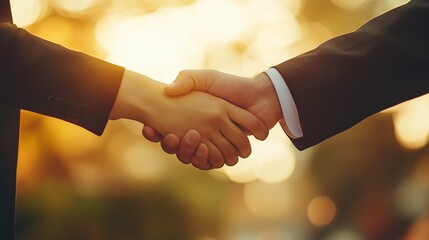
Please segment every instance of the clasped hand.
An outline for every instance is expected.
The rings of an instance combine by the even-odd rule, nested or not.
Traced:
[[[225,164],[231,166],[236,164],[239,156],[244,158],[250,156],[251,148],[247,135],[251,134],[261,141],[267,137],[268,131],[281,118],[281,113],[273,114],[275,106],[271,106],[271,99],[264,94],[266,81],[258,78],[251,80],[210,70],[201,70],[199,71],[185,71],[180,74],[172,85],[168,86],[137,73],[126,71],[110,116],[111,119],[125,118],[135,120],[145,124],[143,135],[148,139],[155,142],[160,141],[164,150],[169,153],[176,153],[179,160],[186,164],[190,163],[199,169],[206,170],[221,167]],[[270,82],[267,87],[272,87]],[[281,109],[277,105],[277,110]],[[275,94],[275,100],[278,104]]]
[[[266,138],[269,130],[282,118],[279,102],[273,86],[267,75],[263,73],[251,79],[227,74],[212,70],[197,70],[195,71],[182,71],[173,83],[165,87],[165,93],[173,100],[182,102],[180,106],[189,113],[177,115],[176,128],[171,128],[171,132],[163,130],[157,119],[151,122],[144,122],[143,135],[149,140],[155,142],[161,142],[161,146],[165,152],[176,155],[180,161],[186,164],[190,163],[197,168],[204,170],[221,167],[225,164],[229,166],[235,165],[239,157],[247,157],[251,150],[248,138],[244,134],[253,134],[257,139],[262,140]],[[198,104],[182,101],[181,97],[194,97],[204,101],[212,101],[212,104]],[[210,133],[218,132],[214,141],[208,141]],[[195,125],[182,125],[182,122],[192,121]],[[198,124],[208,124],[212,126],[202,126]],[[214,109],[194,109],[195,108],[212,108]],[[224,99],[213,98],[214,96]],[[186,128],[187,132],[182,132]]]

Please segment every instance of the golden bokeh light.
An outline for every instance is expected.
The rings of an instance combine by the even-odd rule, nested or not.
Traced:
[[[252,22],[247,32],[248,39],[246,39],[248,45],[243,55],[243,74],[251,76],[258,72],[266,70],[267,66],[272,66],[290,58],[291,56],[289,47],[302,37],[300,26],[295,16],[291,10],[283,5],[278,1],[253,1],[248,10]]]
[[[98,46],[98,47],[102,48],[103,53],[104,52],[114,48],[113,37],[118,30],[115,28],[119,28],[119,24],[118,23],[123,21],[127,18],[129,17],[129,16],[117,13],[118,14],[108,14],[99,19],[96,25],[94,32],[96,42]]]
[[[339,229],[330,234],[328,238],[326,239],[335,240],[362,240],[363,238],[357,232],[357,231],[350,229]]]
[[[41,150],[40,143],[38,142],[36,137],[32,135],[28,135],[20,139],[20,146],[27,146],[24,148],[18,148],[18,157],[21,161],[18,161],[17,172],[17,180],[18,182],[22,180],[29,179],[34,177],[34,170],[38,164],[37,160],[39,159],[41,154]]]
[[[332,3],[336,6],[340,8],[348,10],[352,10],[358,8],[364,4],[367,0],[331,0]]]
[[[294,15],[298,15],[302,8],[303,2],[302,0],[285,0],[280,2],[285,5],[285,7],[291,11]],[[253,0],[256,1],[258,0]]]
[[[283,216],[287,211],[290,204],[290,199],[292,196],[288,191],[285,185],[281,183],[266,183],[259,181],[255,181],[251,183],[247,183],[244,187],[244,199],[247,207],[254,213],[261,217],[268,218],[277,218]]]
[[[395,132],[398,142],[404,147],[410,149],[417,149],[422,147],[426,145],[428,141],[429,133],[429,96],[424,96],[417,99],[415,99],[404,104],[402,106],[393,116]]]
[[[138,180],[153,181],[161,179],[164,177],[167,171],[166,166],[162,160],[163,159],[155,159],[158,158],[155,152],[144,143],[135,143],[128,147],[125,151],[122,158],[123,165],[125,170],[128,175]]]
[[[82,153],[95,149],[99,146],[99,140],[97,136],[85,130],[80,127],[67,122],[52,118],[45,119],[46,123],[47,129],[45,129],[46,134],[51,136],[45,140],[49,141],[52,145],[66,156],[72,158]],[[64,144],[65,141],[68,144]]]
[[[242,44],[243,49],[218,62],[209,61],[216,68],[229,70],[235,74],[252,75],[272,65],[290,58],[288,47],[300,39],[301,35],[299,23],[290,9],[279,1],[272,1],[262,4],[258,1],[243,2],[237,1],[226,1],[202,0],[186,6],[171,8],[165,8],[155,12],[137,16],[133,13],[114,14],[105,16],[97,23],[95,34],[97,42],[103,49],[107,56],[106,60],[126,67],[131,70],[144,74],[163,82],[172,82],[180,70],[202,68],[207,61],[208,56],[215,60],[217,55],[225,56],[225,52],[234,48],[228,47],[233,43]],[[217,16],[218,11],[222,11],[222,17]],[[239,64],[243,64],[242,70]]]
[[[105,176],[109,174],[101,170],[99,165],[88,162],[87,163],[83,162],[78,164],[72,164],[70,173],[73,184],[81,193],[93,195],[91,194],[97,194],[103,191],[107,188],[106,186],[111,178],[111,176]]]
[[[271,228],[266,228],[261,231],[258,233],[256,238],[255,239],[267,240],[278,239],[278,240],[283,239],[293,239],[293,236],[290,235],[293,235],[287,232],[290,232],[284,229],[285,228],[273,227],[269,227]]]
[[[270,133],[270,139],[267,144],[267,142],[257,142],[260,144],[253,144],[255,149],[252,156],[248,157],[250,161],[254,161],[255,165],[254,170],[257,177],[261,180],[265,182],[271,183],[280,182],[288,179],[293,173],[295,169],[295,155],[293,151],[292,147],[289,141],[282,130],[277,127],[272,129]]]
[[[76,38],[76,33],[82,33],[83,31],[81,27],[73,22],[63,18],[57,17],[49,17],[44,20],[42,25],[38,27],[35,31],[39,37],[43,38],[49,41],[56,43],[61,43],[62,46],[78,51],[82,51],[86,50],[85,47],[77,43]],[[53,28],[56,31],[52,31]]]
[[[258,179],[268,183],[272,183],[281,182],[289,178],[292,174],[295,168],[295,155],[289,142],[290,141],[284,134],[281,128],[278,125],[270,131],[270,135],[266,140],[262,142],[253,138],[250,138],[252,149],[252,154],[246,159],[241,159],[238,164],[233,167],[228,167],[222,168],[232,181],[241,183],[250,182]]]
[[[428,183],[426,180],[422,182],[417,179],[413,179],[408,181],[401,184],[396,190],[395,199],[398,210],[399,213],[405,216],[410,217],[417,216],[424,212],[427,207],[427,203],[429,200],[429,196],[427,195],[427,191],[429,188]]]
[[[375,1],[375,6],[374,13],[375,15],[379,15],[384,13],[389,10],[400,6],[405,4],[409,2],[411,0],[382,0],[378,1]]]
[[[135,17],[130,17],[117,22],[106,20],[111,23],[106,29],[111,28],[107,34],[100,30],[97,31],[97,40],[107,47],[107,60],[114,63],[124,66],[129,69],[146,75],[162,82],[172,82],[181,69],[196,68],[201,68],[204,60],[204,53],[203,49],[192,34],[192,30],[188,27],[192,21],[187,9],[176,10],[167,9],[151,14]]]
[[[238,163],[235,166],[231,167],[225,167],[221,169],[227,174],[227,175],[230,180],[234,182],[241,183],[246,183],[251,182],[257,179],[257,177],[253,170],[253,163],[247,159],[240,159]]]
[[[310,202],[307,209],[307,214],[310,221],[314,226],[318,227],[322,227],[327,225],[332,222],[332,221],[335,217],[336,213],[336,206],[334,202],[329,198],[325,196],[321,196],[313,199]]]
[[[393,200],[396,208],[388,221],[398,222],[397,216],[405,216],[408,220],[424,211],[428,201],[427,166],[418,164],[416,156],[425,152],[429,138],[429,97],[423,97],[386,110],[380,121],[391,121],[386,116],[393,116],[395,136],[404,149],[394,144],[377,144],[380,134],[369,136],[375,141],[361,141],[365,134],[385,122],[369,121],[342,135],[357,141],[343,141],[341,136],[301,152],[297,151],[279,126],[272,129],[267,140],[261,141],[251,138],[252,153],[247,159],[240,159],[237,165],[210,171],[202,171],[180,163],[176,156],[165,154],[159,146],[143,139],[141,123],[126,120],[110,121],[101,137],[69,123],[23,111],[22,118],[18,167],[18,234],[40,235],[39,239],[47,239],[55,231],[62,237],[77,233],[94,232],[100,238],[122,231],[137,236],[143,227],[166,229],[181,239],[215,240],[220,239],[308,239],[317,236],[327,239],[369,239],[360,227],[349,229],[350,220],[358,222],[371,222],[372,214],[356,216],[346,210],[360,209],[361,200],[369,193],[363,192],[350,199],[341,186],[356,186],[366,190],[377,191],[395,187],[396,193]],[[237,75],[249,77],[316,47],[326,40],[343,33],[353,31],[355,25],[410,0],[336,0],[315,2],[300,0],[108,0],[12,0],[13,17],[18,26],[24,27],[34,35],[61,45],[105,60],[167,83],[171,82],[181,70],[210,68]],[[60,217],[59,211],[41,207],[44,195],[57,196],[61,191],[68,192],[73,206],[63,206],[62,220],[57,221],[59,227],[52,226],[52,218],[44,222],[45,213]],[[368,161],[351,162],[361,169],[383,169],[383,174],[366,171],[364,177],[382,183],[372,186],[356,178],[351,181],[347,171],[335,171],[344,163],[349,166],[343,154],[360,154],[356,158]],[[132,211],[131,218],[125,215],[118,220],[125,224],[116,224],[117,215],[108,213]],[[145,213],[158,217],[157,211],[167,211],[166,221],[149,217]],[[322,192],[329,192],[337,197],[335,201],[323,195],[310,200]],[[25,223],[30,218],[38,221],[35,226]],[[145,235],[139,239],[165,239]],[[175,229],[181,222],[186,223],[184,229]],[[371,159],[388,159],[389,161],[371,161]],[[28,197],[28,192],[33,192],[35,197]],[[143,217],[134,219],[134,213]],[[402,161],[397,167],[395,160]],[[69,197],[63,193],[60,198]]]
[[[414,222],[408,231],[407,238],[404,240],[425,240],[429,238],[429,227],[428,229],[429,223],[429,215],[426,213],[419,217],[417,221]]]
[[[86,10],[92,6],[97,2],[100,0],[52,0],[52,2],[55,7],[56,8],[66,12],[82,12]]]
[[[388,9],[400,6],[405,4],[411,1],[409,0],[383,0],[385,1],[379,1],[388,4],[388,5],[389,6],[384,8]]]
[[[242,37],[249,23],[248,23],[250,19],[242,9],[243,5],[236,1],[218,0],[203,0],[195,3],[191,10],[193,18],[192,21],[194,26],[193,29],[197,32],[196,37],[208,44],[217,44],[228,43]],[[222,16],[219,16],[218,12],[222,12]]]
[[[30,25],[36,22],[46,14],[47,10],[47,3],[43,0],[12,0],[10,1],[12,13],[15,24],[20,27],[25,27]]]
[[[217,238],[211,237],[205,236],[207,237],[203,237],[197,240],[217,240]]]
[[[301,22],[300,27],[300,31],[302,32],[302,36],[298,43],[296,44],[301,48],[310,50],[317,47],[320,43],[328,40],[333,37],[333,34],[329,28],[325,25],[319,22],[307,21],[305,22]]]

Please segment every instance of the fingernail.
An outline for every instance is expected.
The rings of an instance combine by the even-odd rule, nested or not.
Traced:
[[[188,144],[193,145],[194,145],[198,143],[198,135],[194,132],[190,132],[187,137],[186,140]]]
[[[195,157],[205,157],[205,152],[204,147],[203,149],[200,145],[195,152]]]

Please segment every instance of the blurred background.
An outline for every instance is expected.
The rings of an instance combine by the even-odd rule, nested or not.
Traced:
[[[429,239],[429,218],[426,212],[429,205],[429,97],[423,96],[368,118],[353,128],[303,152],[298,152],[279,127],[275,127],[266,141],[262,142],[252,139],[253,154],[235,166],[207,172],[200,171],[181,163],[173,156],[163,153],[159,145],[148,142],[141,135],[141,124],[125,120],[111,121],[103,135],[99,137],[69,123],[23,111],[18,170],[17,240],[81,239],[104,240],[166,239],[205,240],[306,240],[311,239],[334,240],[402,239],[407,240]],[[238,75],[251,76],[317,46],[328,39],[354,30],[370,19],[407,2],[403,0],[184,0],[11,0],[13,15],[17,25],[42,38],[128,68],[163,82],[172,82],[181,69],[211,68]]]

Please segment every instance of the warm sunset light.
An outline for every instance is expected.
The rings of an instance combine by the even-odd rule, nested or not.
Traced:
[[[425,229],[429,198],[429,94],[393,107],[374,115],[345,131],[302,151],[297,149],[278,124],[270,130],[268,138],[262,142],[249,135],[252,151],[248,158],[239,160],[236,165],[205,171],[179,161],[176,155],[165,153],[158,142],[153,144],[142,136],[143,123],[124,119],[109,120],[101,136],[70,123],[24,110],[21,114],[18,159],[16,211],[16,240],[64,239],[64,235],[74,239],[120,239],[261,240],[293,239],[300,240],[428,239]],[[249,78],[269,68],[315,48],[327,40],[355,30],[376,16],[408,2],[410,0],[332,0],[326,1],[282,0],[11,0],[14,23],[31,34],[64,47],[126,68],[164,83],[172,82],[180,71],[188,69],[212,69]],[[305,97],[296,97],[300,106],[307,106],[307,94],[315,94],[319,87],[336,90],[335,86],[321,83],[309,92],[290,92]],[[306,124],[304,134],[326,133],[327,129],[312,129]],[[66,76],[74,76],[71,71],[58,76],[58,82]],[[311,117],[313,112],[298,110],[299,114]],[[77,95],[88,96],[84,85]],[[293,68],[290,81],[298,85],[293,77],[298,69]],[[242,100],[244,95],[241,89],[235,93]],[[98,113],[97,106],[91,106],[91,113]],[[383,211],[373,213],[382,203]],[[318,64],[301,58],[305,64]],[[371,92],[388,86],[376,86]],[[322,62],[331,64],[329,56]],[[425,31],[424,27],[409,31]],[[382,68],[384,74],[393,69]],[[176,121],[177,116],[171,116],[171,121]],[[61,69],[49,68],[55,73]],[[423,70],[420,76],[428,77]],[[409,40],[415,36],[403,36]]]
[[[292,197],[291,193],[287,189],[285,185],[281,183],[274,184],[270,184],[262,182],[257,181],[250,183],[246,184],[244,188],[244,199],[247,206],[250,210],[259,216],[267,218],[276,218],[280,217],[285,214],[290,206],[289,204]]]
[[[367,1],[365,0],[331,0],[332,3],[338,7],[350,10],[354,9],[359,7]]]
[[[395,134],[400,144],[405,147],[411,149],[415,149],[420,148],[427,144],[429,135],[429,98],[426,96],[404,104],[403,104],[398,112],[394,114]]]
[[[80,12],[84,11],[93,5],[94,5],[95,2],[100,2],[100,0],[53,0],[53,5],[58,8],[64,11],[71,12]]]
[[[110,42],[102,46],[108,45],[106,49],[108,53],[107,60],[126,66],[129,69],[140,72],[164,82],[172,82],[180,70],[190,68],[201,68],[204,57],[203,52],[201,47],[192,34],[191,28],[188,28],[191,19],[189,19],[190,12],[185,9],[181,11],[166,10],[151,14],[139,17],[133,17],[116,22],[104,22],[109,25],[99,25],[98,38],[101,43]],[[103,32],[103,26],[107,27],[107,33]],[[158,22],[163,22],[163,25],[159,25]]]
[[[308,206],[307,211],[308,217],[310,221],[314,226],[318,227],[322,227],[327,225],[332,222],[336,214],[336,208],[335,204],[330,198],[323,196],[319,197],[317,197],[311,200],[311,201]]]
[[[283,181],[289,178],[293,173],[295,166],[295,155],[289,143],[280,126],[277,126],[271,130],[269,138],[262,142],[252,138],[251,144],[253,149],[250,157],[240,160],[236,166],[222,168],[232,181],[241,183],[250,182],[256,179],[259,179],[265,182],[274,183]]]
[[[162,179],[165,175],[167,168],[166,170],[165,162],[161,160],[153,162],[156,157],[152,149],[141,143],[136,143],[136,144],[129,146],[124,153],[121,162],[124,166],[126,173],[136,179],[150,181]]]
[[[223,58],[220,62],[214,61],[212,67],[230,69],[230,71],[253,76],[257,71],[291,56],[286,49],[300,38],[300,29],[294,15],[277,1],[261,4],[257,2],[244,2],[204,0],[180,8],[166,8],[159,11],[141,16],[109,15],[102,18],[97,25],[96,32],[96,40],[107,54],[107,60],[123,65],[130,69],[147,75],[164,82],[172,82],[181,69],[195,69],[203,67],[206,57],[210,56],[215,59],[217,55],[225,55],[234,48],[225,48],[231,43],[238,43],[246,45],[243,56],[235,56],[238,52]],[[229,66],[240,66],[242,60],[245,68],[234,69]],[[216,10],[222,9],[222,18],[218,19]],[[280,31],[281,26],[286,23],[288,28]],[[266,26],[259,31],[258,26]]]
[[[45,1],[39,0],[26,0],[24,5],[23,0],[11,0],[10,2],[12,10],[12,14],[14,19],[14,23],[18,25],[18,26],[25,27],[34,23],[42,17],[46,12],[46,6],[47,8]]]

